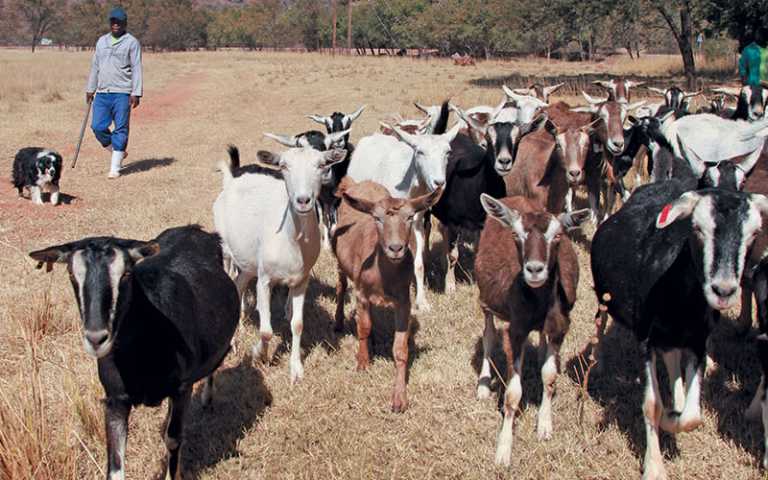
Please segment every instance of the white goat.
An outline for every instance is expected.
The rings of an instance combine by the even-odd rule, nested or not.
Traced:
[[[250,281],[257,276],[257,307],[260,319],[260,341],[253,346],[254,356],[266,363],[269,343],[273,333],[271,323],[270,300],[272,285],[281,284],[289,286],[289,295],[285,310],[286,317],[290,317],[292,337],[290,360],[290,376],[292,383],[300,380],[304,374],[301,360],[300,339],[303,327],[303,306],[310,273],[318,257],[320,249],[320,237],[315,205],[324,172],[347,155],[345,150],[337,149],[321,152],[309,147],[290,149],[277,155],[264,150],[257,153],[262,172],[238,171],[239,155],[235,148],[230,148],[230,162],[222,162],[223,190],[213,205],[215,227],[222,237],[223,247],[238,272],[235,280],[241,299]]]
[[[674,149],[674,154],[681,158],[688,158],[691,167],[695,175],[700,179],[706,169],[706,163],[715,164],[723,160],[749,154],[741,164],[747,173],[753,168],[759,157],[768,131],[768,119],[750,123],[746,121],[725,119],[713,114],[705,113],[685,116],[678,119],[671,118],[662,124],[662,132]],[[693,154],[681,151],[681,143],[687,149],[692,150]]]
[[[353,154],[348,171],[348,176],[357,183],[369,179],[382,185],[396,198],[413,198],[432,191],[445,184],[448,155],[450,151],[450,144],[459,131],[459,124],[443,135],[412,135],[397,127],[382,125],[387,129],[392,130],[396,136],[375,133],[360,140]],[[414,266],[416,281],[416,308],[422,311],[428,311],[430,306],[426,299],[424,280],[424,257],[426,236],[423,213],[419,213],[414,221],[414,235],[416,246],[414,257]]]

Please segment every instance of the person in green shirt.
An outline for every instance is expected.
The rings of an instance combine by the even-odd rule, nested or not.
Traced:
[[[761,75],[761,65],[763,61],[764,49],[758,43],[759,40],[757,36],[752,38],[752,41],[743,48],[739,62],[739,75],[743,85],[757,86],[760,85]],[[761,33],[760,37],[764,36]]]

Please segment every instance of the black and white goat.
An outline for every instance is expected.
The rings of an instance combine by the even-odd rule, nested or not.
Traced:
[[[487,194],[494,198],[503,198],[506,194],[506,187],[503,177],[510,172],[521,140],[530,133],[539,129],[547,120],[547,115],[539,115],[533,123],[520,126],[505,122],[495,122],[487,126],[485,142],[488,148],[484,149],[475,143],[472,138],[462,134],[457,135],[452,141],[447,167],[445,190],[439,200],[432,208],[431,212],[440,222],[440,227],[447,251],[446,293],[455,291],[455,266],[459,259],[458,243],[460,232],[477,233],[482,230],[486,217],[486,212],[480,201],[481,194]],[[452,107],[460,119],[471,125],[476,121],[457,107]]]
[[[125,479],[125,457],[129,412],[136,405],[158,406],[166,398],[170,398],[167,423],[164,438],[167,450],[160,474],[175,479],[181,478],[180,458],[184,418],[195,382],[207,377],[203,395],[203,404],[210,402],[213,383],[213,374],[228,352],[239,318],[239,300],[235,286],[222,269],[222,252],[219,236],[205,232],[195,225],[166,230],[150,242],[109,237],[93,237],[32,252],[31,257],[51,269],[53,263],[66,263],[83,325],[83,344],[87,353],[97,358],[99,377],[106,395],[107,479]]]
[[[673,86],[666,89],[662,89],[653,87],[648,87],[648,90],[663,97],[665,101],[663,105],[668,108],[686,113],[690,113],[690,100],[698,95],[703,94],[701,90],[694,92],[687,92],[676,86]]]
[[[752,86],[746,85],[739,89],[727,87],[718,87],[711,90],[713,93],[720,94],[735,98],[737,101],[736,111],[731,114],[729,118],[735,120],[743,120],[754,121],[764,118],[766,108],[768,107],[768,88],[761,85]]]
[[[632,330],[640,343],[644,361],[645,393],[643,407],[646,435],[646,447],[643,479],[666,478],[658,437],[660,428],[671,433],[692,431],[702,423],[700,402],[701,384],[705,364],[706,344],[710,331],[710,318],[738,303],[745,260],[768,212],[768,200],[765,196],[715,189],[688,191],[676,180],[646,185],[637,190],[623,207],[599,227],[593,238],[591,263],[596,293],[601,312],[597,318],[597,336],[601,339],[607,318],[605,311],[616,321]],[[656,357],[661,354],[668,372],[673,400],[672,410],[665,409],[660,393],[656,371]],[[685,390],[682,377],[681,362],[685,365]]]
[[[19,197],[23,196],[24,189],[28,189],[33,203],[42,206],[42,191],[47,189],[50,193],[50,201],[52,205],[57,205],[59,201],[59,184],[62,168],[62,156],[54,151],[39,147],[26,147],[19,150],[15,156],[13,165],[12,182],[18,193]]]

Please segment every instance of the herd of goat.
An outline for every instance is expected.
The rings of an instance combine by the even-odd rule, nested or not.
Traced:
[[[393,411],[402,412],[409,406],[406,385],[412,284],[415,279],[415,309],[429,311],[424,280],[432,217],[436,218],[446,245],[446,293],[454,292],[459,241],[476,241],[474,275],[484,316],[483,357],[477,389],[478,399],[491,395],[491,354],[497,337],[495,318],[501,321],[501,340],[507,363],[503,397],[503,419],[496,446],[496,463],[510,465],[515,419],[521,401],[523,352],[530,332],[540,333],[542,396],[537,422],[538,438],[547,440],[553,434],[552,403],[563,343],[577,295],[579,266],[569,233],[588,220],[598,225],[591,243],[591,269],[599,307],[592,356],[597,359],[608,316],[636,333],[644,363],[645,391],[642,408],[647,440],[642,478],[666,478],[659,442],[659,428],[672,433],[692,431],[702,423],[700,400],[710,330],[722,311],[742,302],[741,327],[752,326],[752,296],[756,299],[760,333],[756,338],[763,378],[747,413],[761,419],[768,433],[768,233],[761,228],[768,209],[768,160],[762,153],[768,118],[763,118],[768,92],[760,87],[715,90],[721,95],[737,97],[736,109],[727,109],[721,97],[705,112],[689,113],[691,94],[674,87],[661,91],[663,104],[630,103],[631,80],[596,82],[609,93],[605,100],[584,94],[588,105],[576,107],[549,99],[560,86],[508,89],[498,107],[478,106],[464,110],[450,103],[419,107],[425,118],[381,123],[381,130],[350,144],[350,127],[363,111],[308,116],[327,128],[293,135],[265,134],[289,148],[279,153],[259,151],[255,163],[241,165],[238,148],[230,146],[228,159],[220,164],[224,186],[213,207],[215,235],[194,226],[171,228],[150,242],[96,236],[30,253],[40,266],[66,262],[83,324],[84,349],[98,359],[98,374],[106,394],[108,479],[123,478],[128,415],[134,405],[156,406],[169,397],[165,471],[179,479],[184,416],[195,381],[204,380],[202,399],[206,405],[214,392],[213,374],[229,351],[249,283],[255,279],[260,338],[252,349],[255,357],[266,362],[272,335],[270,297],[274,285],[288,286],[285,314],[291,327],[290,378],[293,383],[304,376],[300,344],[305,296],[311,272],[323,245],[331,249],[338,263],[336,330],[344,330],[344,297],[351,283],[358,340],[357,369],[369,366],[368,339],[372,329],[371,306],[390,306],[395,312]],[[665,406],[660,395],[655,357],[660,356],[668,372],[673,405]],[[574,209],[578,189],[586,190],[588,209]],[[624,180],[632,166],[638,174],[630,190]]]

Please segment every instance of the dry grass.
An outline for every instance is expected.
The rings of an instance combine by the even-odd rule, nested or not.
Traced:
[[[17,200],[9,185],[0,186],[0,346],[0,478],[100,478],[105,459],[99,386],[94,361],[82,351],[76,309],[66,273],[59,267],[50,276],[36,270],[26,251],[95,234],[151,239],[166,227],[194,222],[212,227],[211,207],[222,182],[213,167],[229,143],[236,143],[248,159],[260,148],[279,149],[261,137],[261,132],[293,133],[316,127],[302,115],[370,105],[353,129],[354,139],[377,129],[378,120],[394,112],[415,116],[412,100],[434,104],[450,95],[459,105],[496,104],[500,92],[469,85],[471,79],[515,73],[563,74],[578,71],[625,73],[662,73],[674,68],[674,59],[611,60],[599,65],[527,61],[479,63],[477,67],[455,67],[448,62],[228,52],[145,56],[146,96],[133,118],[128,175],[113,183],[106,180],[108,156],[88,134],[77,169],[64,171],[62,186],[68,203],[55,209]],[[254,365],[246,355],[255,337],[255,320],[244,322],[235,337],[236,353],[229,355],[218,378],[213,411],[204,411],[194,398],[183,459],[192,479],[279,478],[503,478],[621,479],[638,478],[644,445],[637,345],[628,332],[609,325],[604,372],[592,372],[588,393],[580,402],[579,356],[590,339],[595,308],[587,255],[587,239],[577,244],[582,274],[572,326],[562,351],[563,368],[554,405],[555,436],[547,444],[536,441],[535,420],[541,389],[534,347],[526,356],[523,408],[515,438],[512,467],[507,471],[493,466],[494,441],[501,420],[495,403],[474,400],[481,323],[474,285],[461,283],[455,296],[441,294],[444,262],[434,253],[429,266],[433,312],[418,316],[409,381],[410,410],[400,416],[389,413],[388,402],[393,374],[391,316],[376,316],[373,366],[365,373],[354,372],[356,343],[351,322],[345,335],[334,335],[331,328],[336,272],[331,256],[325,251],[315,267],[306,309],[304,342],[306,377],[300,385],[290,386],[285,342],[291,334],[286,321],[277,317],[285,292],[274,296],[275,356],[270,366]],[[759,378],[751,343],[734,337],[727,321],[715,333],[713,354],[721,367],[703,388],[704,424],[696,432],[663,438],[670,478],[760,478],[762,428],[741,418]],[[60,150],[69,162],[84,111],[82,93],[90,57],[80,53],[0,51],[0,171],[9,172],[12,155],[23,145],[46,145]],[[149,478],[163,454],[160,433],[164,410],[141,408],[131,415],[127,458],[128,478]],[[63,99],[49,104],[46,92],[58,92]]]

